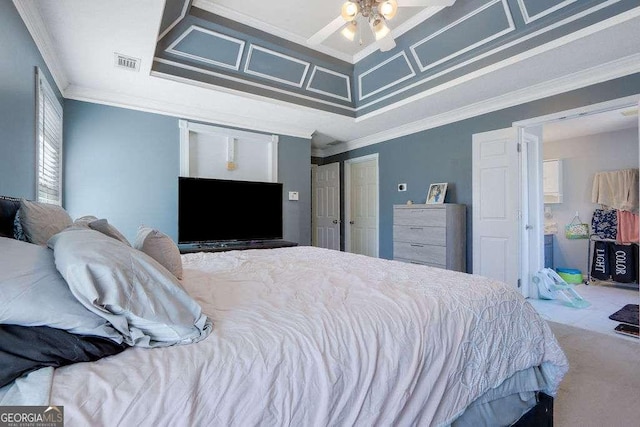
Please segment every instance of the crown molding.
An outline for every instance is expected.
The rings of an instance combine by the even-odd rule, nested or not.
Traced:
[[[28,1],[13,0],[14,5],[33,39],[60,92],[64,95],[64,92],[69,85],[67,76],[55,52],[54,45],[40,13],[36,2]]]
[[[181,104],[141,97],[109,92],[71,85],[65,92],[65,98],[128,109],[164,115],[192,121],[199,121],[218,125],[274,134],[292,136],[306,139],[310,139],[315,129],[310,129],[264,120],[259,120],[254,117],[236,115],[189,105]]]
[[[567,92],[628,75],[640,72],[640,53],[613,61],[532,86],[440,114],[368,136],[349,141],[323,149],[314,151],[314,156],[326,157],[338,154],[434,128],[533,101]]]

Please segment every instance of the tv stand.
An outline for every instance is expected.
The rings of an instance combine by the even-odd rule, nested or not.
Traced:
[[[278,239],[276,240],[244,241],[232,242],[216,242],[192,244],[180,244],[179,249],[181,254],[195,253],[200,252],[221,252],[235,250],[262,249],[268,249],[289,247],[293,247],[298,245],[297,243]]]

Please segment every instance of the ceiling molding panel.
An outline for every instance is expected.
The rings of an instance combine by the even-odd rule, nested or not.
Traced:
[[[386,110],[394,105],[404,105],[405,100],[433,90],[439,87],[445,87],[468,76],[485,74],[483,70],[492,69],[495,64],[508,64],[512,58],[517,58],[528,52],[545,51],[544,46],[557,46],[559,41],[566,43],[590,34],[590,28],[598,30],[600,24],[608,21],[612,22],[628,13],[636,14],[640,10],[636,0],[596,0],[588,2],[577,2],[557,10],[529,24],[525,24],[517,9],[515,15],[511,15],[515,29],[475,48],[459,54],[421,72],[417,75],[390,89],[379,92],[373,97],[356,103],[357,118],[369,116],[379,110]],[[416,27],[397,43],[399,48],[408,50],[425,37],[424,33],[420,34],[421,27]],[[454,6],[445,10],[449,15],[450,23],[456,22],[476,9],[467,9],[464,14],[455,14]],[[381,54],[362,61],[354,66],[356,75],[362,68],[380,60]],[[481,1],[468,0],[464,5],[483,5]],[[494,7],[504,7],[504,3],[494,0],[489,4]],[[421,58],[422,65],[430,64],[430,58]],[[435,56],[434,61],[442,58]],[[412,55],[413,60],[419,60]]]
[[[411,52],[417,63],[422,73],[438,65],[481,46],[515,30],[515,26],[506,0],[493,0],[456,21],[410,46]]]
[[[307,90],[328,96],[334,98],[341,99],[350,102],[352,101],[351,92],[351,81],[348,75],[336,72],[322,67],[314,66],[306,88]]]
[[[402,51],[383,62],[362,73],[358,77],[359,100],[368,98],[384,90],[400,84],[405,81],[415,76],[416,74],[408,59],[406,53]]]
[[[170,53],[210,64],[235,70],[239,70],[241,58],[244,50],[245,42],[241,40],[213,31],[202,28],[193,25],[174,41],[169,46],[165,51]]]
[[[524,20],[527,24],[543,17],[577,1],[578,0],[518,0],[518,5],[523,16]]]
[[[599,27],[602,22],[640,10],[637,0],[457,0],[453,6],[441,9],[413,27],[395,36],[396,47],[387,52],[376,51],[351,64],[264,31],[196,7],[189,7],[184,16],[158,41],[152,71],[163,78],[174,75],[177,80],[225,88],[244,95],[265,97],[278,102],[286,102],[359,119],[406,104],[407,100],[451,86],[511,63],[529,52],[544,52],[547,46],[557,46],[560,40],[566,43],[589,34],[590,29]],[[177,0],[167,0],[163,22],[171,20],[177,12]]]
[[[249,48],[248,57],[244,69],[245,73],[263,78],[268,80],[286,84],[301,88],[306,77],[310,64],[309,62],[303,61],[276,51],[252,44]]]
[[[165,0],[165,7],[161,22],[158,40],[162,39],[167,33],[185,17],[191,5],[191,0]]]

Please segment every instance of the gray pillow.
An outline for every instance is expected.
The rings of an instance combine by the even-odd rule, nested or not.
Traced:
[[[28,242],[40,245],[46,245],[49,238],[72,224],[73,222],[67,211],[60,206],[52,204],[29,201],[21,198],[19,215],[23,231]]]
[[[133,247],[145,253],[157,261],[173,274],[177,279],[182,279],[183,270],[181,257],[179,249],[175,243],[170,237],[156,229],[144,226],[140,226],[137,233]]]
[[[86,227],[84,228],[89,227],[89,223],[98,220],[98,218],[94,216],[90,215],[86,215],[75,219],[73,222],[73,226]]]
[[[126,344],[144,347],[156,347],[197,342],[208,336],[212,328],[211,321],[203,314],[199,305],[182,287],[175,277],[155,260],[144,253],[91,229],[70,229],[52,236],[48,245],[53,249],[57,269],[65,279],[75,297],[88,309],[107,320],[123,335]]]
[[[8,238],[0,238],[0,287],[1,291],[0,306],[0,324],[11,324],[25,326],[47,326],[68,331],[73,334],[106,337],[120,344],[124,338],[103,318],[86,309],[73,295],[63,278],[56,269],[53,252],[46,247]]]
[[[20,206],[20,199],[6,196],[0,196],[0,237],[7,237],[11,238],[14,237],[14,223],[17,212]]]
[[[128,246],[132,246],[131,245],[124,235],[123,235],[112,225],[108,223],[107,219],[98,219],[100,220],[95,220],[88,223],[89,227],[94,230],[98,231],[108,236],[120,241]]]

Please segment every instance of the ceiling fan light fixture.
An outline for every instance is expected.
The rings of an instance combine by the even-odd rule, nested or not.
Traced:
[[[387,0],[385,1],[381,1],[378,5],[378,10],[379,14],[383,16],[386,19],[392,19],[396,15],[398,6],[396,0]]]
[[[353,21],[356,17],[359,11],[359,7],[357,3],[349,1],[347,1],[343,4],[342,8],[342,12],[341,15],[345,21]]]
[[[357,22],[354,20],[350,22],[342,29],[341,34],[346,38],[351,41],[355,40],[355,38],[357,31]]]
[[[378,18],[373,21],[371,25],[372,28],[375,36],[376,41],[380,40],[386,36],[390,33],[390,30],[383,19]]]

